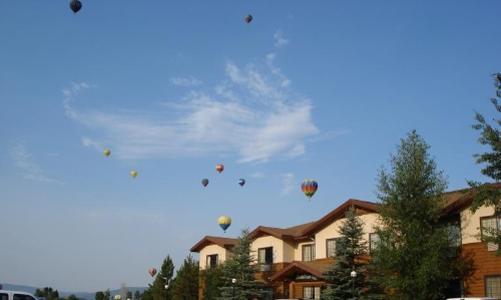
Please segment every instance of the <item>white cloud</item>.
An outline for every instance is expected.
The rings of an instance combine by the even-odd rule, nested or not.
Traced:
[[[201,85],[203,82],[193,77],[186,78],[180,77],[174,77],[170,79],[171,84],[175,85],[176,86],[189,87],[193,87]]]
[[[173,103],[162,104],[161,110],[154,106],[149,110],[138,111],[117,109],[113,112],[77,109],[73,101],[76,95],[86,87],[81,86],[77,88],[71,87],[63,90],[65,112],[70,119],[86,127],[91,132],[81,141],[84,145],[94,147],[105,145],[113,149],[115,157],[123,159],[172,158],[183,156],[197,156],[211,154],[233,154],[238,156],[240,162],[263,162],[275,158],[289,158],[304,154],[307,139],[315,137],[319,131],[313,123],[311,114],[312,106],[309,100],[296,95],[290,88],[290,81],[274,63],[275,54],[269,54],[261,64],[249,64],[241,67],[231,62],[226,63],[224,79],[214,87],[213,92],[192,90],[182,99]]]
[[[285,174],[281,174],[282,180],[282,189],[281,191],[282,195],[287,195],[291,193],[295,188],[295,175],[292,173],[283,173]]]
[[[10,146],[10,154],[15,166],[19,169],[22,175],[25,179],[42,182],[63,184],[63,182],[48,176],[45,173],[37,163],[33,160],[32,156],[28,151],[24,145],[20,144],[15,144]]]
[[[281,30],[277,30],[274,34],[273,36],[274,40],[274,45],[276,48],[280,48],[288,44],[289,42],[289,40],[285,38],[283,33]]]

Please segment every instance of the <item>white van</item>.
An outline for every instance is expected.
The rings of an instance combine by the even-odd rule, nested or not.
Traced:
[[[38,300],[36,297],[29,293],[17,291],[0,290],[0,300]]]

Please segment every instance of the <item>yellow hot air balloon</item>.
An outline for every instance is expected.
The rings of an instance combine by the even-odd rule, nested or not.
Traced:
[[[104,156],[109,157],[111,154],[111,150],[107,148],[103,151]]]
[[[232,221],[230,217],[228,216],[220,216],[218,219],[218,223],[221,228],[222,228],[225,233],[226,231],[226,229],[230,226]]]
[[[131,170],[130,172],[130,176],[133,178],[136,178],[138,174],[139,173],[135,170]]]

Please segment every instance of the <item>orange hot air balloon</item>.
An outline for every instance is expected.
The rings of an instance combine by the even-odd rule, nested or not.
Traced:
[[[157,271],[157,269],[155,268],[151,268],[148,270],[148,272],[152,278],[153,277],[156,275]]]
[[[318,183],[314,180],[310,179],[305,179],[301,185],[301,188],[303,192],[307,197],[311,199],[312,196],[314,195],[318,188]]]
[[[222,164],[217,164],[216,166],[216,170],[219,174],[220,173],[224,170],[224,165]]]

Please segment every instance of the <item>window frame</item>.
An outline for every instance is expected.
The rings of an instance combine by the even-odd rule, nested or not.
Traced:
[[[380,238],[377,232],[371,232],[373,233],[369,233],[369,245],[368,249],[369,251],[369,255],[373,255],[372,254],[375,249],[373,249],[372,245],[372,241],[374,234],[376,237],[377,235],[380,242]]]
[[[219,263],[219,255],[217,254],[209,254],[211,255],[206,255],[206,269],[212,269],[217,267]],[[215,264],[213,265],[211,264],[212,258],[213,257],[215,257]]]
[[[321,294],[321,290],[319,286],[311,286],[307,285],[309,286],[303,286],[303,295],[302,299],[320,299]],[[312,298],[306,298],[306,297],[305,293],[306,289],[311,289],[312,293],[311,294]],[[316,292],[316,291],[318,290],[319,291],[318,296]]]
[[[490,275],[485,275],[484,278],[484,293],[485,297],[497,297],[499,296],[495,296],[489,295],[487,293],[488,289],[487,288],[487,279],[490,278],[499,278],[500,282],[501,280],[501,274],[494,274]],[[500,297],[501,295],[501,294],[499,295]],[[501,286],[501,283],[500,284]]]
[[[311,243],[307,244],[303,244],[301,248],[301,258],[303,262],[305,262],[312,261],[316,259],[316,247],[315,243]],[[305,260],[305,251],[304,251],[306,247],[311,247],[311,252],[310,250],[311,255],[311,259],[309,260]]]
[[[258,264],[261,265],[272,265],[274,260],[273,257],[273,247],[271,246],[267,247],[258,248]],[[264,262],[261,262],[260,258],[260,254],[264,249]],[[271,261],[269,261],[267,260],[268,256],[270,259],[271,257]],[[267,255],[267,251],[269,250],[269,256]]]
[[[340,238],[341,237],[338,237],[334,238],[326,239],[326,258],[333,258],[337,257],[337,253],[336,255],[337,249],[337,242]],[[334,248],[334,254],[333,256],[329,256],[329,252],[328,243],[330,242],[334,242],[335,247]]]
[[[484,226],[482,226],[482,221],[488,219],[494,219],[495,221],[496,228],[495,228],[498,233],[501,229],[499,225],[500,221],[499,222],[497,216],[493,215],[494,216],[486,216],[480,217],[480,228],[481,240],[485,239],[484,238],[484,235],[483,230]],[[500,218],[501,220],[501,217]]]

